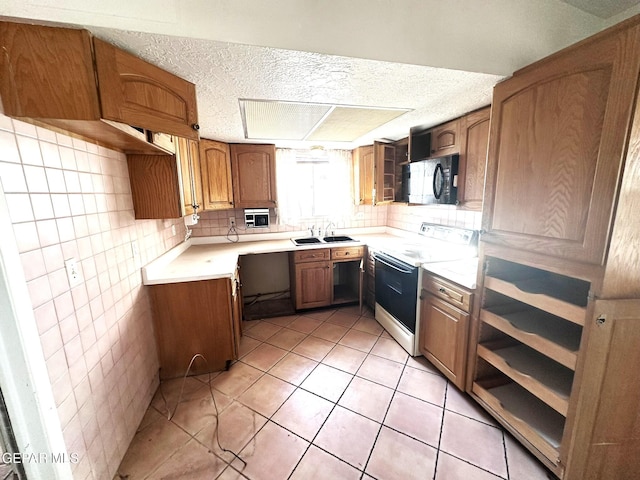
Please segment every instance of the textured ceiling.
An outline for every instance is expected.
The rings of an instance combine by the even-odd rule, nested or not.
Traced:
[[[502,76],[330,55],[197,39],[91,27],[91,31],[97,36],[113,43],[196,84],[201,137],[230,142],[245,142],[239,103],[241,98],[381,107],[405,108],[413,110],[368,133],[354,142],[322,142],[326,147],[346,148],[369,143],[376,139],[399,139],[407,136],[410,127],[418,125],[432,126],[491,103],[492,88]],[[293,142],[277,141],[276,145],[296,147],[308,146],[310,142]]]
[[[80,0],[1,0],[0,15],[85,27],[99,36],[197,84],[199,116],[202,136],[232,142],[244,140],[239,104],[239,98],[402,108],[412,110],[351,143],[335,145],[347,148],[384,138],[395,139],[405,137],[412,126],[432,126],[490,103],[492,87],[501,77],[640,11],[639,0],[492,0],[486,3],[475,0],[375,0],[331,0],[332,9],[317,0],[112,0],[105,2]]]

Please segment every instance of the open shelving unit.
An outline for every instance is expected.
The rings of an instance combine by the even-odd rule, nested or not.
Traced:
[[[479,332],[472,392],[499,418],[503,419],[511,428],[528,441],[553,465],[559,464],[559,450],[562,442],[585,320],[590,282],[566,276],[488,255],[485,259],[485,276],[482,291],[482,303],[479,315]]]
[[[374,144],[376,196],[376,203],[387,202],[394,202],[396,193],[396,149],[395,145],[376,141]]]

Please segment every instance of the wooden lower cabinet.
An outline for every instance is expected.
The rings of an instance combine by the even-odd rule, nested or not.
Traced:
[[[340,304],[359,302],[362,293],[361,284],[362,273],[361,269],[364,247],[359,246],[355,247],[341,247],[296,251],[290,253],[290,269],[292,296],[294,298],[296,310],[308,309]]]
[[[471,292],[456,286],[437,277],[425,274],[422,284],[420,314],[420,352],[443,373],[446,377],[460,389],[464,391],[465,385],[470,303],[472,296]]]
[[[224,278],[200,281],[175,283],[148,286],[152,303],[154,325],[160,363],[160,379],[166,379],[179,377],[184,375],[193,356],[199,353],[206,357],[207,363],[198,358],[194,363],[189,374],[194,375],[226,369],[229,362],[238,358],[239,336],[241,306],[236,303],[241,302],[238,288],[234,287],[230,278]]]
[[[300,263],[295,265],[295,297],[296,309],[303,309],[327,306],[331,304],[332,290],[332,275],[331,262],[326,261],[316,262]]]

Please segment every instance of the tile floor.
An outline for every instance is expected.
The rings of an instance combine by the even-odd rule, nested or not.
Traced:
[[[221,450],[214,439],[216,417],[207,375],[187,378],[180,402],[171,421],[167,421],[167,408],[160,394],[156,394],[120,466],[116,479],[331,479],[343,479],[530,480],[548,478],[546,469],[465,395],[459,392],[422,357],[411,358],[377,323],[369,310],[361,317],[357,307],[346,307],[245,323],[241,347],[241,357],[228,371],[211,375],[211,384],[219,414],[219,439],[222,446],[239,454],[246,466],[229,453]],[[162,383],[161,388],[171,410],[175,408],[182,384],[180,379]]]

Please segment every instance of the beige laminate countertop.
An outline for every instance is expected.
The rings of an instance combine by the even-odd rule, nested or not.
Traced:
[[[476,289],[476,280],[478,264],[478,257],[466,259],[446,262],[427,263],[422,266],[427,272],[432,273],[449,280],[471,290]]]
[[[238,260],[239,255],[268,253],[364,245],[379,245],[400,240],[400,236],[384,233],[349,234],[356,241],[352,242],[324,243],[301,246],[297,246],[288,238],[279,238],[250,241],[198,244],[202,240],[196,239],[191,239],[177,246],[157,259],[142,268],[143,283],[147,285],[184,282],[222,278],[233,278]]]

